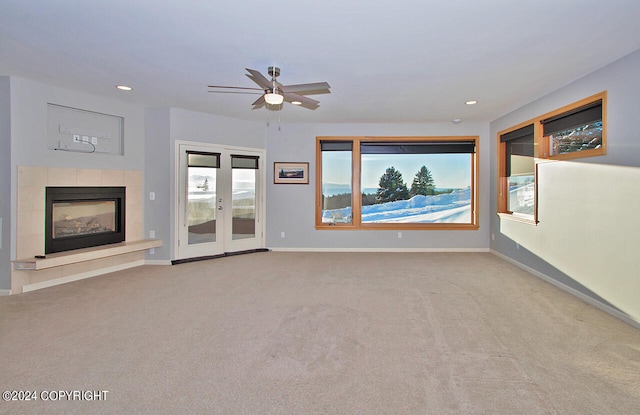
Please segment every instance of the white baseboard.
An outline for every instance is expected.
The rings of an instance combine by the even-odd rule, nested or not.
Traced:
[[[145,265],[152,265],[157,266],[155,265],[161,266],[172,265],[171,261],[169,260],[145,260]]]
[[[639,329],[640,329],[640,322],[635,320],[630,316],[606,304],[604,304],[591,297],[548,276],[509,257],[494,250],[490,250],[491,253],[522,269],[576,297],[617,318]]]
[[[0,289],[0,296],[7,296],[11,294],[11,290],[7,289]]]
[[[426,253],[431,252],[440,253],[449,252],[490,252],[489,248],[298,248],[277,247],[273,248],[267,248],[272,251],[289,252],[379,252],[402,253],[422,252]]]

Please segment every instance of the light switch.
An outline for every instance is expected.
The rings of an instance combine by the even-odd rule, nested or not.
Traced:
[[[153,200],[151,201],[155,200],[155,192],[150,192],[149,195],[149,200]]]

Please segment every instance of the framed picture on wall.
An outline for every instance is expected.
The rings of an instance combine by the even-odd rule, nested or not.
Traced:
[[[274,162],[274,184],[309,184],[309,162]]]

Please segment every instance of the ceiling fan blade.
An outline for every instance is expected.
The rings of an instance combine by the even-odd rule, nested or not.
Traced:
[[[206,91],[210,93],[229,94],[250,94],[252,95],[261,94],[265,93],[261,90],[260,91],[262,92],[258,92],[240,91]]]
[[[237,89],[250,90],[254,90],[263,91],[263,89],[261,88],[246,87],[228,86],[208,85],[209,88],[231,89]]]
[[[266,103],[264,99],[264,95],[261,95],[257,100],[252,103],[253,107],[252,109],[257,109],[263,107]]]
[[[319,82],[315,83],[300,84],[290,85],[283,85],[281,88],[283,92],[291,92],[303,94],[314,94],[329,93],[330,85],[326,82]]]
[[[297,101],[301,103],[300,105],[303,107],[314,110],[319,106],[319,101],[294,93],[283,92],[284,100],[291,103],[292,102]]]
[[[267,88],[272,88],[272,82],[269,80],[263,75],[258,71],[252,69],[246,68],[245,69],[251,74],[246,74],[246,76],[253,80],[253,81],[264,89]]]

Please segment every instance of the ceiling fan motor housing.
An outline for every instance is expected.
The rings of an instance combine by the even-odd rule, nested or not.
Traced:
[[[272,66],[269,66],[268,69],[268,74],[273,78],[275,78],[279,76],[280,74],[280,68]]]

